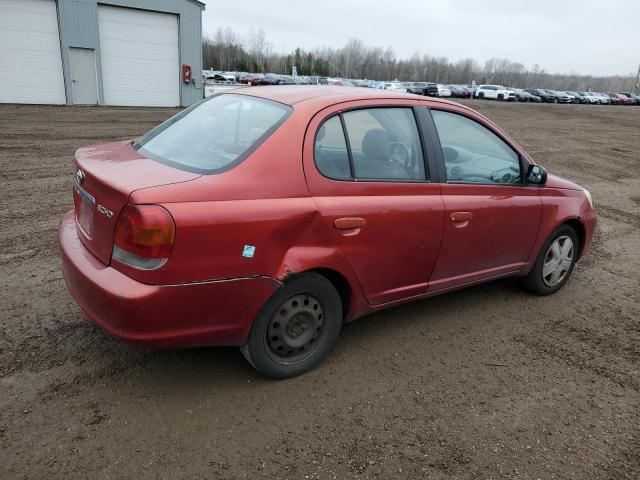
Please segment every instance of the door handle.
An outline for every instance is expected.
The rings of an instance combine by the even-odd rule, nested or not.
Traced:
[[[366,225],[366,219],[361,217],[344,217],[338,218],[334,221],[334,228],[342,230],[349,230],[358,229]]]
[[[473,213],[471,212],[455,212],[450,214],[450,221],[457,223],[468,222],[473,219]]]

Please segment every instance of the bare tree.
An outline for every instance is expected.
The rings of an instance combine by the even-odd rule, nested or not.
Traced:
[[[499,58],[488,59],[481,67],[476,60],[469,58],[453,62],[444,56],[436,57],[415,53],[409,58],[398,58],[392,48],[368,47],[360,39],[352,38],[342,48],[319,47],[312,50],[297,48],[289,53],[274,52],[263,30],[250,30],[244,39],[228,27],[217,29],[213,37],[205,36],[203,40],[203,63],[206,67],[219,70],[266,72],[289,74],[294,65],[300,74],[344,77],[360,79],[392,80],[468,84],[474,80],[479,83],[492,83],[525,88],[529,87],[584,91],[619,91],[633,88],[635,75],[598,77],[578,74],[574,72],[567,74],[550,74],[537,64],[528,69],[521,63]]]

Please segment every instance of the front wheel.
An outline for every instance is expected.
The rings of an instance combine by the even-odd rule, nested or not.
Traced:
[[[328,354],[337,340],[342,324],[342,302],[339,294],[331,282],[321,275],[312,272],[302,274],[291,280],[273,294],[257,316],[246,344],[241,347],[242,354],[258,371],[267,376],[275,378],[290,378],[307,372],[315,368]]]
[[[578,239],[575,230],[567,225],[562,225],[554,231],[541,250],[531,271],[523,280],[525,287],[535,293],[542,295],[548,295],[556,292],[564,285],[572,273],[578,254]]]

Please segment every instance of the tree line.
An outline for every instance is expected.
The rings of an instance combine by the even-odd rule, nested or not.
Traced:
[[[447,84],[469,84],[474,80],[479,84],[484,83],[527,88],[546,88],[558,90],[599,91],[618,91],[633,90],[635,79],[633,75],[623,76],[600,76],[549,73],[538,65],[528,69],[521,63],[506,59],[492,58],[482,64],[471,58],[452,61],[443,56],[439,57],[416,53],[409,58],[399,58],[391,48],[370,47],[358,39],[351,39],[341,48],[320,47],[310,50],[298,48],[288,53],[276,52],[267,40],[264,30],[251,29],[245,37],[228,27],[217,29],[213,36],[205,36],[203,40],[203,64],[205,69],[262,73],[291,74],[294,65],[299,75],[312,75],[388,81],[428,81]]]

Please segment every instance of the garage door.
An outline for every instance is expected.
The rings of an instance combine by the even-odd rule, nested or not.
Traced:
[[[178,19],[176,15],[119,7],[98,5],[99,31],[104,99],[106,105],[160,106],[179,106],[179,70]]]
[[[63,104],[66,103],[58,28],[56,4],[53,0],[0,0],[0,103],[32,103]]]

